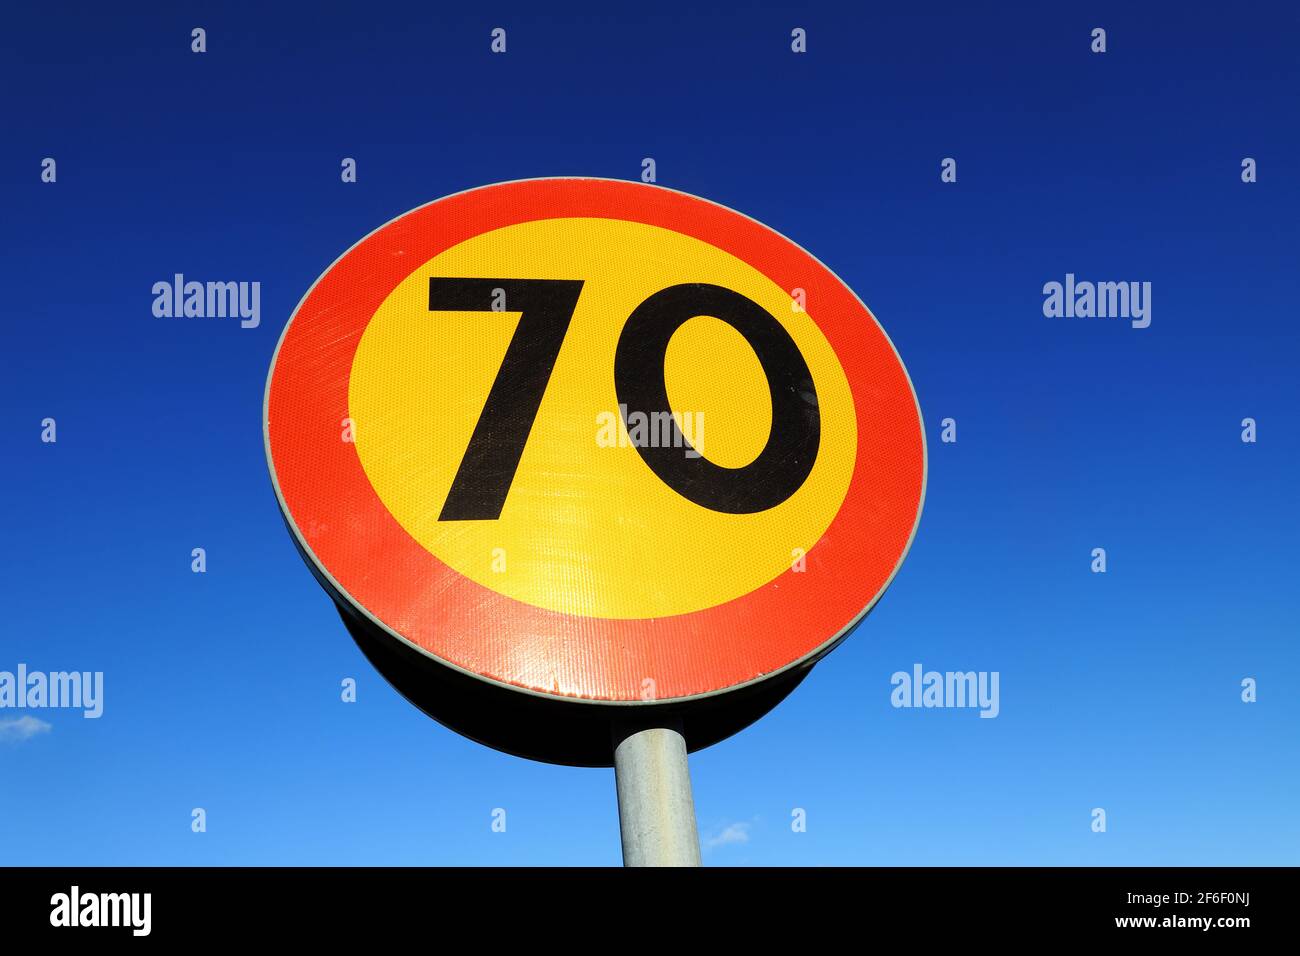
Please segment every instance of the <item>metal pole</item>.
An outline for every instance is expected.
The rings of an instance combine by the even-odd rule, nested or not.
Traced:
[[[627,731],[615,737],[614,761],[624,861],[624,866],[701,866],[701,857],[690,782],[685,739],[678,728],[653,727]]]

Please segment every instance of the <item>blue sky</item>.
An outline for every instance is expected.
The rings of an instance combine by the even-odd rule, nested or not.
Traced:
[[[655,157],[659,183],[725,203],[783,232],[833,268],[878,315],[911,372],[927,424],[931,452],[926,510],[908,561],[879,607],[782,707],[742,734],[691,758],[699,822],[711,864],[1295,864],[1300,660],[1296,647],[1297,281],[1300,217],[1295,5],[1079,4],[897,10],[853,5],[617,6],[330,5],[307,12],[242,3],[10,10],[1,44],[5,442],[0,669],[105,671],[105,714],[2,710],[0,721],[37,717],[47,731],[0,733],[0,864],[615,864],[620,859],[612,771],[555,768],[501,755],[453,735],[409,707],[368,667],[291,545],[267,479],[259,423],[265,374],[278,335],[305,289],[355,239],[407,209],[474,185],[551,174],[638,179],[643,157]],[[262,324],[153,318],[150,287],[173,275],[262,282]],[[999,671],[1001,714],[891,708],[889,675],[919,662],[928,669]],[[1152,282],[1152,324],[1043,317],[1042,286],[1071,272],[1083,279]],[[508,54],[487,52],[494,26],[508,29]],[[339,183],[343,156],[358,158],[358,183]],[[358,703],[340,703],[339,680],[357,678]],[[808,54],[790,53],[791,28],[808,30]],[[192,27],[208,30],[208,53],[190,53]],[[957,419],[957,444],[938,442],[943,417]],[[191,548],[207,549],[208,573],[190,573]],[[1107,574],[1089,572],[1092,548],[1107,548]],[[1240,701],[1242,678],[1258,679],[1258,703]],[[958,160],[958,182],[940,183],[942,158]],[[1258,160],[1258,183],[1241,182],[1242,157]],[[57,159],[58,182],[40,183],[42,158]],[[208,832],[191,833],[191,808],[207,809]],[[1258,442],[1239,440],[1244,416],[1258,420]],[[57,444],[39,441],[45,417],[58,420]],[[1107,809],[1107,833],[1091,832],[1092,807]],[[1096,26],[1107,29],[1107,53],[1088,50]],[[790,831],[794,807],[807,810],[807,833]],[[496,807],[507,809],[506,833],[489,828]]]

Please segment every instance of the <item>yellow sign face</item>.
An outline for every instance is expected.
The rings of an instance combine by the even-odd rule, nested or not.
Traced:
[[[655,619],[713,607],[757,590],[787,572],[822,536],[844,502],[858,455],[857,415],[846,374],[816,320],[816,300],[804,311],[793,296],[751,265],[706,242],[660,226],[617,219],[574,217],[525,221],[476,235],[415,266],[374,312],[357,346],[347,390],[357,455],[374,492],[405,531],[437,559],[485,588],[546,610],[588,618]],[[762,453],[773,430],[773,391],[758,354],[738,328],[703,309],[670,333],[661,374],[677,430],[662,420],[642,421],[621,408],[615,373],[616,351],[630,314],[660,290],[697,283],[719,286],[747,298],[778,320],[808,367],[816,396],[803,396],[820,416],[820,440],[807,478],[780,502],[748,514],[715,510],[687,497],[656,474],[638,448],[685,438],[677,454],[705,458],[723,469],[742,469]],[[447,520],[446,503],[526,310],[510,301],[506,280],[538,278],[582,283],[500,512],[492,519]],[[430,280],[502,276],[502,287],[473,312],[431,308]]]

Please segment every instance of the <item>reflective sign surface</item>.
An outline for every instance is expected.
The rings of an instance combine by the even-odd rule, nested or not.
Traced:
[[[281,505],[304,553],[337,599],[438,660],[493,682],[540,694],[629,703],[713,694],[763,678],[823,653],[879,597],[907,551],[919,517],[925,477],[924,440],[915,395],[900,360],[875,319],[847,287],[801,248],[747,217],[704,200],[650,185],[593,179],[549,179],[486,186],[420,207],[365,237],[320,278],[298,307],[278,347],[266,393],[267,452]]]

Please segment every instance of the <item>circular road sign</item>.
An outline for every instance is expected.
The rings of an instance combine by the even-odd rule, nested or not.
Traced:
[[[446,724],[500,749],[565,763],[605,763],[609,715],[649,707],[670,708],[685,720],[693,749],[733,732],[774,704],[867,613],[892,580],[914,537],[925,491],[926,449],[919,407],[906,370],[880,324],[848,287],[803,248],[739,212],[652,184],[559,177],[485,186],[422,205],[377,229],[348,250],[311,286],[283,332],[268,377],[264,415],[267,458],[281,510],[299,548],[372,662],[409,698]]]

